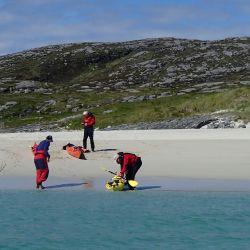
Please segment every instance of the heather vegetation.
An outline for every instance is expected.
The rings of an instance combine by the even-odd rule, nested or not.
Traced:
[[[159,39],[149,39],[120,43],[86,43],[49,46],[0,57],[0,124],[2,128],[19,127],[29,125],[36,125],[41,128],[45,125],[51,125],[51,128],[65,128],[76,129],[81,127],[79,121],[83,110],[92,110],[98,117],[98,127],[103,128],[116,125],[143,122],[159,121],[184,117],[190,117],[224,110],[236,119],[250,120],[249,90],[250,86],[250,38],[236,38],[214,41],[205,41],[169,38],[161,38]]]

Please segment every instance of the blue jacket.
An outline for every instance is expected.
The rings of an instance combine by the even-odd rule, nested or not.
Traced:
[[[36,149],[36,151],[41,150],[43,150],[45,152],[46,156],[46,157],[50,157],[50,156],[48,152],[50,144],[50,141],[46,140],[44,140],[40,142]]]

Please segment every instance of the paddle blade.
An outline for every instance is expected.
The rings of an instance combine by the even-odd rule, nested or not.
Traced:
[[[132,187],[136,187],[138,184],[138,182],[134,180],[128,180],[129,185]]]

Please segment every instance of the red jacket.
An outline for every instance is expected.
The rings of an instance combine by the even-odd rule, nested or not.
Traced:
[[[129,169],[128,168],[135,166],[138,161],[141,158],[139,157],[134,154],[128,153],[124,153],[124,156],[123,161],[121,165],[121,169],[120,176],[122,176],[123,177],[125,172]]]
[[[83,120],[82,124],[85,126],[94,126],[95,124],[95,116],[86,116],[88,117],[84,117]]]

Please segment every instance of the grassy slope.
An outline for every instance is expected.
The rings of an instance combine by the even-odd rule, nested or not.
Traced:
[[[5,71],[1,70],[0,78],[13,77],[13,82],[7,83],[3,87],[13,86],[20,80],[38,80],[43,83],[48,82],[54,95],[37,94],[33,93],[25,94],[1,94],[0,106],[10,101],[15,101],[19,104],[0,112],[0,118],[4,125],[15,127],[32,123],[55,122],[59,119],[73,115],[80,115],[82,111],[91,107],[93,112],[98,116],[98,127],[128,123],[134,123],[144,121],[159,121],[164,119],[182,117],[211,112],[222,109],[234,109],[239,116],[250,121],[249,88],[242,87],[231,90],[229,86],[224,93],[213,93],[209,94],[195,93],[178,96],[174,95],[179,91],[190,87],[194,84],[209,81],[218,81],[231,82],[241,80],[249,80],[249,72],[234,72],[221,77],[218,76],[214,79],[202,79],[189,82],[182,82],[161,90],[159,87],[141,89],[139,94],[130,93],[123,90],[111,90],[99,92],[80,93],[71,88],[72,84],[80,84],[79,88],[85,85],[94,86],[98,81],[103,84],[102,88],[121,81],[134,82],[134,86],[125,86],[136,89],[141,83],[154,83],[168,76],[167,69],[171,66],[175,67],[185,62],[185,58],[199,53],[204,54],[206,50],[200,50],[200,42],[192,42],[192,47],[185,45],[185,50],[179,51],[165,45],[165,40],[158,39],[152,47],[149,41],[144,42],[143,47],[137,45],[133,48],[123,44],[109,44],[93,47],[95,52],[90,54],[80,53],[75,53],[74,49],[81,49],[92,44],[75,44],[71,46],[56,50],[52,50],[48,48],[42,48],[35,50],[36,56],[25,56],[13,57],[9,67]],[[193,72],[194,66],[200,66],[205,60],[212,69],[222,67],[227,64],[239,66],[246,64],[241,54],[231,57],[223,55],[224,45],[228,43],[232,45],[233,50],[238,49],[237,41],[226,40],[214,42],[212,51],[217,53],[219,59],[214,61],[212,56],[206,61],[202,56],[187,63],[192,66],[189,70],[181,72],[186,76]],[[150,101],[145,101],[138,103],[118,103],[122,97],[132,95],[147,95],[165,92],[170,92],[173,96]],[[143,66],[134,67],[156,58],[160,66],[149,70]],[[69,103],[69,99],[79,99],[78,103],[74,105],[80,111],[74,112],[66,108]],[[48,107],[38,114],[37,110],[46,102],[52,99],[56,100],[56,104]],[[70,128],[80,128],[80,123],[78,119],[65,124]],[[246,45],[250,43],[250,39],[239,42]],[[113,109],[112,113],[104,114],[103,111]],[[146,52],[138,56],[137,52]],[[182,44],[188,41],[181,41]]]
[[[98,122],[97,126],[101,128],[111,125],[125,124],[143,122],[161,121],[161,120],[165,119],[190,116],[202,114],[224,109],[232,109],[239,119],[243,119],[250,122],[250,88],[238,88],[240,89],[229,90],[222,93],[200,94],[190,94],[183,96],[168,97],[150,101],[145,101],[138,103],[122,103],[114,106],[108,105],[93,110],[98,118]],[[74,129],[81,128],[80,121],[78,118],[68,123],[69,128]],[[113,109],[112,113],[105,114],[102,112],[108,109]]]
[[[127,93],[108,92],[96,95],[95,93],[81,94],[81,107],[79,111],[73,114],[81,115],[82,110],[87,109],[87,105],[96,104],[100,106],[92,109],[98,118],[98,122],[97,127],[102,128],[112,125],[135,123],[144,122],[160,121],[165,119],[192,116],[212,112],[223,109],[232,109],[234,113],[240,118],[250,122],[250,87],[243,87],[235,89],[227,90],[221,93],[208,93],[204,94],[198,93],[192,93],[181,96],[176,96],[166,97],[154,100],[130,103],[116,103],[116,100]],[[46,111],[39,114],[33,111],[30,113],[27,107],[34,108],[34,103],[38,103],[53,98],[49,96],[38,94],[23,98],[22,95],[14,98],[19,104],[3,112],[5,125],[10,127],[14,127],[32,123],[55,122],[62,118],[72,115],[72,113],[65,109],[65,105],[68,95],[63,95],[60,93],[52,97],[57,100],[56,105],[48,108],[53,109],[60,110],[61,113],[50,114]],[[77,129],[81,128],[80,119],[76,118],[62,124],[71,129]],[[26,108],[28,113],[23,117],[19,115],[20,111]],[[79,98],[79,95],[75,93],[70,97]],[[112,113],[103,113],[107,110],[112,110]],[[4,96],[6,99],[10,100],[10,97]],[[152,93],[158,90],[154,90]]]

